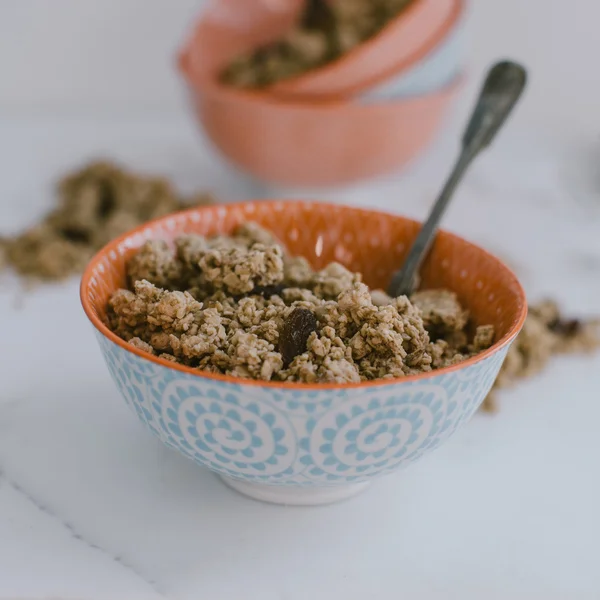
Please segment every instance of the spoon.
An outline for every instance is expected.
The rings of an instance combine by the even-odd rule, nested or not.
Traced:
[[[474,158],[491,143],[494,137],[504,123],[520,96],[526,84],[527,76],[525,68],[517,63],[509,61],[503,61],[495,64],[488,72],[473,112],[462,138],[461,151],[453,169],[411,248],[401,269],[395,273],[388,288],[388,294],[393,297],[412,294],[417,286],[419,270],[431,247],[436,235],[439,223],[458,185]]]

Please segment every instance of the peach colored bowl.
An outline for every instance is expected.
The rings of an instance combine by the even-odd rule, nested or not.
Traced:
[[[369,87],[393,73],[397,76],[415,64],[441,42],[456,25],[463,11],[463,0],[416,0],[375,36],[335,61],[311,72],[274,84],[265,93],[300,99],[345,98]],[[258,46],[279,39],[292,25],[302,7],[302,2],[298,0],[283,3],[275,10],[266,3],[244,0],[222,0],[213,5],[203,16],[183,50],[193,71],[207,73],[215,80],[222,68],[234,58]],[[252,3],[252,12],[244,15]]]
[[[360,492],[373,478],[408,465],[442,443],[470,418],[492,386],[508,348],[523,325],[527,310],[524,292],[512,272],[489,253],[448,232],[440,232],[422,272],[424,287],[445,287],[453,290],[470,310],[476,324],[491,323],[496,327],[497,341],[490,349],[457,365],[420,375],[355,384],[306,384],[254,381],[200,371],[146,354],[117,337],[102,323],[108,297],[125,283],[125,261],[148,238],[171,240],[183,232],[204,234],[229,233],[238,224],[252,219],[272,230],[286,243],[292,253],[306,256],[317,269],[334,260],[365,274],[365,281],[373,287],[385,286],[394,270],[401,264],[420,224],[405,218],[375,211],[314,202],[269,202],[263,201],[195,209],[153,221],[110,243],[93,258],[82,277],[81,296],[84,310],[93,324],[108,368],[126,402],[148,429],[170,447],[219,474],[227,484],[254,498],[288,504],[319,504],[339,500]]]
[[[284,101],[251,92],[233,89],[203,75],[196,75],[183,55],[180,65],[188,86],[194,111],[204,130],[217,148],[235,165],[257,178],[270,183],[307,186],[326,186],[348,183],[390,172],[400,168],[426,147],[439,129],[444,115],[460,86],[460,78],[442,89],[422,96],[385,102],[369,103],[334,101],[305,103]]]

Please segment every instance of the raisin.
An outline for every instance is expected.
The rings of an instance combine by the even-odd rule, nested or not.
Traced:
[[[317,321],[313,312],[307,309],[298,307],[293,310],[284,322],[279,338],[279,352],[281,353],[285,367],[289,366],[295,357],[305,352],[309,335],[317,329]]]

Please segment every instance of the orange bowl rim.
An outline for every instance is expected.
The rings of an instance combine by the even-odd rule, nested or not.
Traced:
[[[519,308],[507,333],[486,350],[462,362],[443,368],[408,376],[355,383],[318,383],[284,382],[255,380],[207,372],[163,359],[140,350],[119,337],[106,326],[93,308],[89,295],[90,282],[97,264],[129,238],[172,218],[174,214],[170,214],[148,222],[129,231],[109,243],[96,253],[85,268],[80,285],[80,298],[85,314],[99,333],[124,350],[163,367],[172,369],[204,379],[220,381],[240,386],[247,385],[279,389],[308,391],[350,389],[361,389],[419,381],[423,381],[472,366],[490,357],[512,342],[521,330],[527,315],[527,304],[525,292],[517,277],[505,263],[493,254],[455,234],[442,229],[444,234],[468,244],[484,255],[494,260],[509,276],[517,292],[519,303]],[[226,204],[220,206],[231,207],[240,207],[258,202],[275,204],[300,202],[309,209],[314,207],[325,208],[347,209],[360,213],[374,213],[419,224],[416,220],[386,211],[367,209],[362,207],[307,200],[258,199]],[[215,206],[202,206],[174,213],[181,217],[213,210]]]

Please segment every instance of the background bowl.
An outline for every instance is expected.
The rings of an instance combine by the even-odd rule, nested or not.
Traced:
[[[377,102],[336,101],[320,102],[290,102],[228,87],[212,80],[198,81],[182,57],[181,66],[189,88],[192,106],[205,132],[224,156],[244,171],[263,181],[274,184],[306,186],[328,186],[348,183],[386,173],[400,168],[426,147],[440,128],[441,122],[460,86],[460,78],[439,90],[422,96]]]
[[[422,273],[424,287],[448,287],[457,293],[461,302],[470,309],[476,324],[493,323],[499,340],[490,349],[460,364],[426,374],[370,383],[315,385],[253,381],[206,373],[156,358],[133,348],[107,329],[102,320],[109,295],[124,284],[126,258],[148,238],[171,239],[182,233],[229,233],[238,224],[252,219],[275,232],[295,254],[305,255],[317,269],[335,260],[365,274],[366,283],[374,287],[384,287],[394,270],[400,265],[419,228],[418,222],[380,212],[320,203],[264,201],[194,209],[156,221],[110,243],[91,261],[82,278],[81,295],[85,312],[94,325],[107,366],[124,399],[150,431],[170,447],[221,475],[229,485],[254,498],[288,504],[317,504],[335,501],[358,493],[374,477],[408,465],[441,444],[472,416],[492,386],[509,346],[521,328],[526,314],[525,294],[512,272],[500,261],[483,250],[445,231],[439,234]]]
[[[277,83],[258,93],[282,95],[300,100],[346,98],[363,90],[392,73],[398,74],[410,68],[441,43],[456,26],[463,10],[463,0],[416,0],[376,35],[338,59],[318,69]],[[248,9],[248,0],[221,0],[216,2],[205,12],[185,46],[184,51],[193,71],[205,73],[212,79],[217,79],[220,72],[232,59],[259,46],[279,39],[290,29],[302,8],[302,1],[281,2],[276,8],[267,3],[253,2],[252,14],[243,12]]]
[[[300,2],[284,3],[280,12],[261,7],[253,18],[233,9],[246,6],[245,2],[220,0],[203,18],[194,35],[179,56],[179,67],[188,85],[193,108],[205,132],[222,154],[240,169],[260,181],[278,186],[316,187],[350,183],[399,169],[425,149],[440,128],[443,117],[459,87],[464,59],[463,44],[464,30],[461,20],[463,0],[454,0],[447,24],[426,56],[414,56],[410,63],[400,62],[348,91],[348,98],[323,101],[310,101],[274,92],[240,90],[220,84],[216,76],[222,65],[244,47],[264,42],[273,30],[286,30],[301,6]]]

